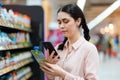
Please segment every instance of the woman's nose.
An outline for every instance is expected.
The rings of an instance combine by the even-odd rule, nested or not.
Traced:
[[[60,28],[64,28],[64,24],[62,23],[58,26],[60,26]]]

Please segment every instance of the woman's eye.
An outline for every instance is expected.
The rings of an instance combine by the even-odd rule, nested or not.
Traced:
[[[66,23],[70,22],[67,20],[62,21],[65,23]]]
[[[61,22],[58,22],[58,24],[61,24]]]

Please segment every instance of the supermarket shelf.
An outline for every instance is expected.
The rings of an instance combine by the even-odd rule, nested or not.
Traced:
[[[23,77],[19,80],[27,80],[32,76],[32,72],[27,73],[24,77]]]
[[[19,26],[12,27],[0,25],[0,28],[5,29],[10,29],[23,31],[27,32],[31,32],[32,31],[31,28],[23,27],[17,27]]]
[[[14,65],[12,65],[10,66],[0,70],[0,76],[14,70],[19,69],[19,68],[24,66],[32,62],[34,60],[32,58],[28,58],[30,59],[23,60],[18,63]]]
[[[29,15],[31,19],[31,29],[28,28],[30,27],[24,26],[22,25],[24,24],[20,24],[16,25],[16,22],[14,25],[14,22],[9,22],[13,25],[10,26],[9,24],[4,24],[3,21],[1,21],[2,25],[0,27],[1,32],[4,32],[8,34],[11,33],[17,33],[21,32],[19,33],[23,32],[25,34],[29,36],[31,44],[33,45],[31,46],[24,46],[24,44],[19,47],[18,45],[14,45],[16,46],[12,45],[15,47],[9,46],[11,47],[6,46],[8,47],[3,46],[5,47],[1,47],[3,45],[0,45],[0,49],[1,54],[5,55],[4,54],[4,51],[7,52],[5,51],[9,51],[14,54],[15,52],[15,56],[16,55],[20,53],[21,55],[21,53],[26,51],[30,51],[34,44],[35,45],[40,44],[40,41],[38,41],[38,38],[40,38],[42,42],[44,39],[44,12],[42,6],[31,6],[15,5],[3,5],[3,8],[4,6],[7,10],[12,9],[14,11]],[[44,80],[44,74],[41,72],[37,66],[34,66],[38,63],[34,62],[32,63],[30,64],[32,65],[27,65],[23,67],[23,68],[27,66],[30,66],[28,67],[32,68],[32,72],[33,74],[31,78],[30,76],[30,80],[32,79],[39,80],[39,79]],[[0,73],[0,75],[5,74],[5,75],[8,74],[10,74],[6,72],[4,73]],[[37,11],[37,14],[34,15],[32,12],[34,11]],[[18,71],[20,70],[16,70],[14,71]],[[11,68],[13,69],[12,66]],[[1,51],[2,49],[3,51]],[[23,77],[22,79],[24,79]],[[7,27],[8,26],[10,27]]]
[[[21,27],[15,26],[14,29],[23,30],[21,31],[31,32],[32,31],[31,28],[25,27]]]
[[[0,51],[7,50],[17,49],[30,47],[33,46],[29,43],[24,43],[26,44],[22,44],[12,45],[4,46],[0,46]]]

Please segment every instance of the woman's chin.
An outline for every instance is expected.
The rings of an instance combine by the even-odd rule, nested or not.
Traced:
[[[63,34],[64,37],[68,37],[68,35],[67,34]]]

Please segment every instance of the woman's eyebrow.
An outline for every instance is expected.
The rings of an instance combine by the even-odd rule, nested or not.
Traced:
[[[65,18],[61,19],[57,19],[57,21],[59,21],[63,20],[63,21],[68,19],[69,18]]]
[[[61,20],[57,19],[57,23],[58,22]]]
[[[62,20],[67,20],[67,18],[63,18]]]

